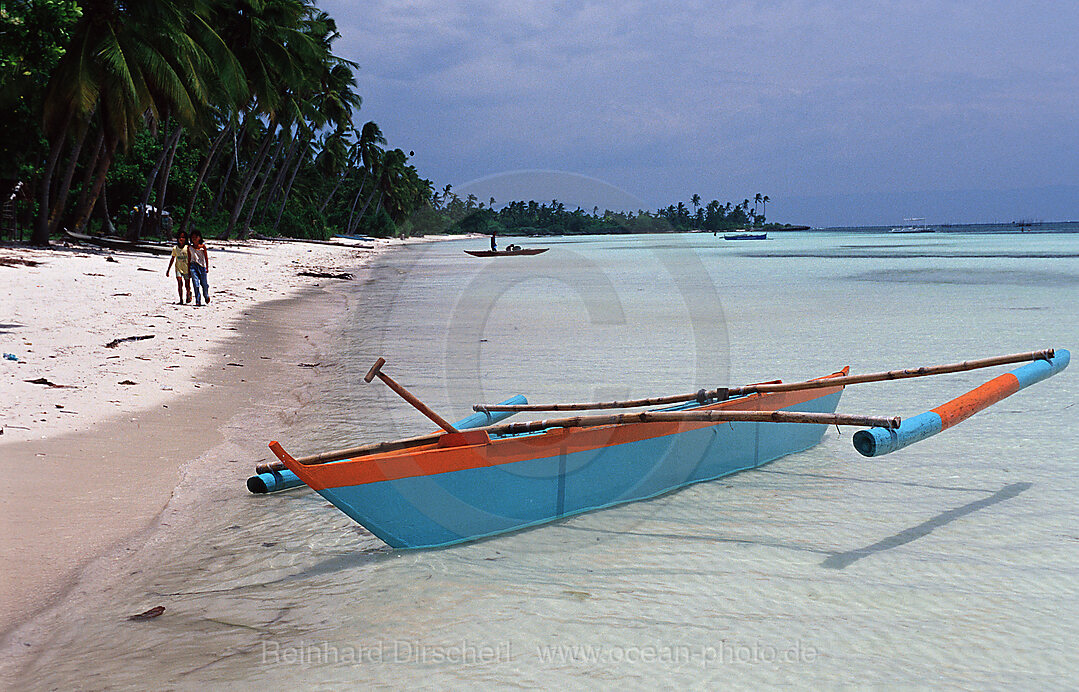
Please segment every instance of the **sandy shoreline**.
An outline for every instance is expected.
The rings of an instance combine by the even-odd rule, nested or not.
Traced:
[[[0,299],[0,350],[17,353],[21,361],[4,361],[0,424],[6,429],[0,441],[0,559],[5,564],[0,582],[0,621],[8,660],[0,672],[8,676],[45,636],[34,620],[77,587],[86,569],[117,569],[159,525],[181,479],[200,456],[225,445],[247,421],[228,423],[238,414],[319,378],[318,368],[299,367],[323,359],[324,336],[346,315],[345,281],[295,276],[302,269],[357,272],[377,252],[400,242],[380,242],[376,251],[346,247],[259,241],[220,248],[211,258],[211,307],[175,306],[175,279],[163,275],[167,258],[65,249],[48,251],[0,248],[0,258],[19,258],[42,262],[37,266],[0,266],[11,286]],[[243,479],[256,459],[233,453],[227,476]],[[103,347],[110,339],[153,332],[156,338]],[[40,377],[75,388],[55,388],[23,382]],[[112,308],[101,296],[126,303]]]
[[[45,250],[0,248],[0,274],[6,288],[0,295],[0,350],[19,359],[0,361],[0,386],[5,394],[0,403],[0,444],[47,437],[88,428],[113,415],[158,407],[174,396],[205,386],[194,376],[207,362],[208,354],[238,328],[234,323],[253,304],[292,296],[301,288],[334,280],[299,276],[300,271],[342,272],[362,264],[375,250],[303,243],[253,241],[211,244],[210,306],[177,305],[175,278],[164,274],[169,258],[78,247]],[[108,342],[134,336],[153,336],[108,347]],[[37,267],[4,262],[38,262]],[[43,379],[57,386],[27,382]]]

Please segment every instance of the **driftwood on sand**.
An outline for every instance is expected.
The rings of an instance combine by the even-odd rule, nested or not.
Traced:
[[[105,343],[105,348],[115,348],[120,344],[125,342],[151,339],[155,338],[155,335],[138,335],[114,339],[106,344]]]

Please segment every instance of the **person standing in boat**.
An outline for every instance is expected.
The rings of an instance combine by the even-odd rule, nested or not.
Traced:
[[[201,292],[205,297],[205,301],[208,305],[210,301],[207,276],[209,267],[207,250],[199,230],[192,230],[190,240],[190,270],[194,287],[196,306],[201,306],[200,286]]]
[[[174,265],[179,297],[179,304],[184,305],[184,287],[186,283],[186,302],[190,304],[192,297],[192,287],[189,269],[190,251],[187,241],[187,234],[181,230],[176,236],[176,244],[172,250],[169,264],[166,270],[167,276]]]
[[[496,232],[492,229],[490,242],[491,244],[491,251],[497,251],[496,242]]]

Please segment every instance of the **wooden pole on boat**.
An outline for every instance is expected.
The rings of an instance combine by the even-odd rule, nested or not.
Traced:
[[[346,449],[303,457],[297,460],[301,463],[307,465],[323,463],[362,456],[370,454],[394,451],[424,444],[436,442],[442,437],[442,433],[430,433],[394,441],[371,443]],[[460,430],[471,429],[485,425],[493,425],[514,414],[508,413],[497,413],[495,414],[472,414],[452,424]],[[261,474],[287,470],[281,461],[258,463],[255,468],[255,474]],[[501,403],[507,404],[513,402],[527,402],[523,395],[516,395]]]
[[[308,456],[297,458],[298,462],[305,465],[316,465],[373,454],[399,450],[424,444],[437,442],[443,433],[432,433],[419,436],[393,441],[366,444],[359,446],[325,452]],[[279,461],[257,464],[254,472],[258,474],[287,469],[285,465]]]
[[[489,405],[475,405],[473,409],[481,412],[504,411],[561,411],[630,408],[687,402],[696,400],[702,404],[712,401],[723,400],[735,396],[804,390],[901,379],[959,372],[994,366],[1028,361],[1049,360],[1054,357],[1054,349],[1041,350],[967,361],[958,363],[858,375],[827,377],[802,382],[761,384],[711,390],[701,390],[696,393],[622,401],[565,404]]]
[[[387,360],[380,357],[371,368],[364,378],[365,383],[371,383],[376,376],[380,379],[391,389],[444,430],[451,433],[458,433],[460,431],[427,406],[410,392],[380,370]]]
[[[797,383],[752,385],[741,389],[751,390],[744,393],[763,393],[780,392],[827,387],[835,385],[844,385],[903,379],[942,374],[946,374],[1021,362],[1043,360],[1051,360],[1055,354],[1054,348],[966,361],[958,363],[888,371],[883,372],[823,379]]]
[[[572,417],[494,425],[470,429],[470,431],[485,432],[489,435],[530,433],[552,428],[571,428],[640,423],[679,422],[721,423],[726,422],[759,422],[857,426],[890,429],[898,428],[902,422],[899,417],[887,418],[855,415],[788,411],[743,411],[713,410],[709,411],[652,411]],[[385,442],[326,452],[296,459],[300,463],[306,465],[322,464],[372,454],[435,443],[443,436],[441,432],[390,442]],[[285,467],[278,462],[259,466],[256,470],[260,473]]]
[[[503,424],[476,429],[492,433],[510,434],[531,432],[552,428],[591,427],[640,423],[675,422],[703,422],[708,423],[737,422],[766,422],[857,426],[869,421],[874,421],[873,426],[888,429],[898,428],[902,422],[900,417],[878,417],[842,414],[789,411],[767,411],[697,410],[693,411],[647,411],[630,413],[590,415]]]

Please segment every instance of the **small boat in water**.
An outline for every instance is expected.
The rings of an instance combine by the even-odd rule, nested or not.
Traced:
[[[907,226],[890,228],[890,233],[903,234],[932,233],[936,231],[925,224],[925,218],[908,218],[903,220],[909,224]]]
[[[767,233],[754,234],[750,233],[744,233],[742,234],[724,234],[724,240],[732,241],[743,240],[767,240]]]
[[[756,467],[819,444],[829,424],[867,427],[853,436],[854,447],[864,456],[877,456],[894,451],[947,429],[1019,390],[1062,371],[1069,364],[1069,351],[1051,349],[945,365],[851,376],[847,368],[826,376],[801,382],[770,382],[631,401],[530,405],[520,396],[498,405],[476,405],[474,414],[452,425],[383,372],[384,359],[379,359],[364,379],[370,383],[376,376],[441,428],[438,433],[295,458],[274,441],[269,446],[281,462],[258,469],[265,474],[288,474],[311,488],[393,548],[425,548],[449,545],[522,529],[581,513],[653,497],[681,487]],[[834,413],[846,385],[940,374],[1021,362],[1026,364],[928,412],[906,420]],[[506,417],[525,411],[589,411],[657,406],[645,411],[591,414],[516,423],[501,423]]]
[[[550,248],[522,248],[508,249],[502,250],[464,250],[468,254],[477,257],[515,256],[526,256],[537,255],[547,251]]]

